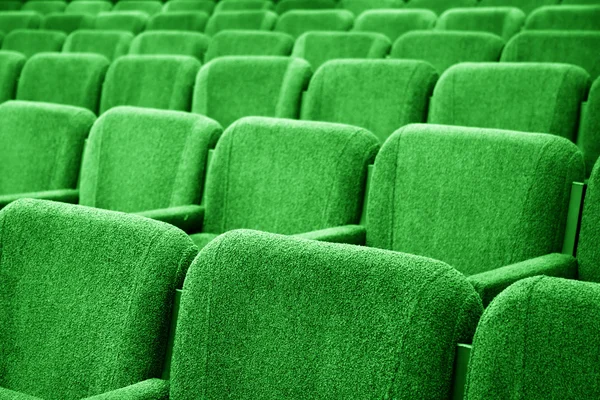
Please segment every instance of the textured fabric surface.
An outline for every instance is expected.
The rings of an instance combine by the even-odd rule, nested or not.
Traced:
[[[0,12],[9,11],[16,11],[20,10],[22,6],[22,2],[20,1],[2,1],[0,4]]]
[[[211,0],[171,0],[166,2],[163,8],[163,12],[191,11],[197,11],[204,12],[210,15],[213,11],[215,7],[216,3]]]
[[[524,31],[508,42],[502,54],[501,61],[512,62],[541,62],[574,64],[583,68],[589,73],[592,80],[600,76],[600,32],[584,31]]]
[[[85,140],[96,117],[90,111],[76,107],[18,101],[10,101],[0,105],[0,169],[0,194],[22,193],[67,188],[75,188]]]
[[[294,10],[307,10],[314,9],[312,10],[325,9],[333,9],[337,7],[336,1],[332,0],[282,0],[277,3],[275,10],[280,15],[286,12]]]
[[[414,30],[421,30],[432,29],[436,22],[437,18],[436,14],[429,10],[389,10],[375,10],[367,11],[357,17],[354,28],[355,31],[363,31],[380,33],[386,35],[392,42],[405,33]]]
[[[92,0],[82,0],[78,1],[74,1],[68,4],[64,12],[67,14],[73,13],[74,14],[85,14],[96,15],[101,12],[106,12],[111,11],[112,7],[112,3],[108,1]]]
[[[20,10],[25,11],[35,12],[42,15],[59,12],[64,12],[66,6],[66,2],[62,1],[52,0],[54,1],[29,1],[24,4]]]
[[[157,379],[150,379],[122,388],[84,399],[86,400],[169,400],[169,381]]]
[[[554,135],[423,124],[404,127],[387,140],[377,157],[370,189],[367,216],[367,245],[425,256],[445,261],[466,275],[475,274],[554,252],[561,252],[572,181],[582,181],[584,173],[582,155],[574,144],[563,138]]]
[[[452,67],[443,74],[437,84],[431,101],[429,119],[429,123],[515,130],[529,132],[550,133],[571,139],[575,138],[581,103],[586,98],[590,84],[589,75],[580,67],[562,64],[524,63],[463,63]]]
[[[2,349],[0,386],[47,400],[74,400],[127,386],[160,375],[164,358],[173,294],[186,269],[198,251],[190,239],[181,231],[169,225],[139,217],[78,206],[28,199],[14,202],[0,212],[2,255],[0,273],[0,345]]]
[[[30,11],[4,11],[0,13],[0,32],[6,34],[17,29],[38,29],[42,19],[40,14]]]
[[[283,234],[295,234],[337,226],[357,223],[360,217],[367,167],[372,162],[379,146],[376,137],[365,129],[343,125],[318,122],[249,117],[239,121],[226,130],[216,147],[206,181],[206,206],[204,232],[219,233],[238,228],[256,229]]]
[[[273,29],[277,20],[277,15],[273,11],[261,10],[249,10],[247,11],[235,11],[221,12],[213,15],[208,21],[205,32],[209,35],[214,35],[219,32],[225,30],[260,30],[269,31]]]
[[[155,14],[150,20],[148,24],[147,30],[175,30],[184,31],[203,32],[208,21],[209,16],[207,13],[198,11],[177,11],[173,12]]]
[[[111,60],[124,55],[128,53],[130,45],[134,37],[131,33],[127,32],[111,31],[79,30],[69,35],[66,40],[63,48],[63,52],[68,53],[92,53],[102,55]]]
[[[271,399],[348,399],[352,398],[447,399],[450,395],[452,370],[456,343],[469,342],[481,312],[480,300],[472,288],[456,270],[440,262],[415,256],[356,246],[324,243],[250,231],[237,231],[225,234],[203,249],[190,268],[185,281],[176,335],[171,380],[171,398],[181,400],[202,398]]]
[[[13,201],[23,198],[48,200],[61,202],[65,203],[76,204],[78,203],[79,195],[78,189],[74,189],[66,189],[46,190],[34,192],[8,194],[0,195],[0,208],[3,208]]]
[[[65,33],[59,31],[19,29],[12,31],[5,36],[2,45],[2,50],[6,50],[19,52],[29,57],[41,52],[60,52],[67,37]]]
[[[17,83],[26,60],[26,58],[22,53],[7,51],[0,51],[0,103],[3,103],[8,100],[14,99],[16,93]]]
[[[95,29],[100,30],[112,30],[130,32],[136,35],[143,31],[145,28],[149,18],[147,14],[139,11],[124,11],[118,12],[113,11],[109,12],[101,12],[96,16],[95,25]]]
[[[204,247],[218,236],[220,236],[218,234],[204,233],[196,233],[198,234],[194,234],[190,235],[190,237],[193,241],[196,246],[200,249],[204,248]]]
[[[208,47],[211,39],[205,34],[195,32],[173,31],[147,31],[137,36],[131,43],[129,54],[138,55],[176,55],[196,57],[201,62]]]
[[[567,1],[555,0],[480,0],[478,4],[481,7],[515,7],[520,9],[527,14],[531,13],[535,9],[543,6],[554,5],[561,3],[565,3]]]
[[[426,61],[432,65],[441,74],[453,65],[464,62],[496,62],[500,59],[501,53],[505,43],[501,38],[495,35],[483,32],[426,31],[414,31],[406,34],[397,39],[393,46],[390,57],[404,59],[416,59]]]
[[[273,1],[259,0],[223,0],[218,2],[213,12],[239,11],[252,10],[270,10],[274,9]]]
[[[352,59],[385,58],[389,52],[391,47],[391,42],[387,37],[381,34],[368,32],[320,32],[308,32],[304,34],[297,39],[291,56],[306,59],[315,71],[326,61],[337,59]]]
[[[80,191],[80,204],[118,211],[134,212],[199,203],[202,189],[208,150],[215,146],[222,130],[217,123],[203,116],[173,111],[153,110],[130,107],[114,108],[102,115],[94,126],[88,140],[81,172]]]
[[[514,7],[492,7],[488,8],[480,7],[478,8],[461,8],[451,9],[443,13],[437,21],[436,29],[443,30],[459,30],[485,32],[497,35],[507,40],[519,32],[522,28],[525,22],[526,16],[522,10]]]
[[[425,122],[427,118],[427,105],[438,75],[430,65],[421,61],[405,60],[335,60],[324,64],[315,74],[304,97],[302,113],[302,119],[342,123],[363,127],[374,133],[382,143],[396,130],[402,126],[411,123]]]
[[[347,10],[353,13],[357,18],[363,13],[370,10],[381,9],[385,9],[385,12],[388,12],[392,9],[403,8],[404,4],[403,0],[340,0],[339,3],[339,7]]]
[[[454,8],[470,7],[474,7],[478,4],[476,0],[411,0],[404,5],[408,8],[424,9],[428,9],[434,12],[439,16],[443,14],[446,10]]]
[[[279,17],[274,31],[284,32],[296,38],[309,31],[348,31],[352,28],[354,21],[354,17],[352,13],[346,10],[292,10]]]
[[[228,30],[220,32],[213,37],[207,51],[205,60],[209,61],[215,58],[225,56],[290,56],[294,44],[294,39],[290,36],[286,34],[278,32],[250,31],[244,31]]]
[[[600,30],[600,4],[592,6],[571,6],[567,5],[540,7],[532,12],[526,21],[525,29],[560,30]]]
[[[168,223],[177,227],[187,233],[194,233],[200,231],[203,225],[204,213],[204,207],[196,204],[187,204],[189,205],[171,207],[137,212],[137,214],[160,221]]]
[[[600,341],[598,333],[600,329],[600,288],[595,284],[545,277],[535,277],[516,283],[500,295],[486,310],[477,329],[471,354],[465,399],[469,400],[484,399],[561,399],[570,400],[599,398],[600,394],[600,368],[598,364]]]
[[[114,61],[109,68],[103,89],[101,103],[101,113],[112,107],[123,105],[173,110],[190,111],[191,100],[195,77],[200,67],[200,63],[197,59],[187,56],[159,55],[128,55]]]
[[[89,29],[93,28],[94,22],[94,16],[87,14],[76,14],[52,13],[45,16],[41,24],[41,29],[60,31],[66,34],[69,34],[74,31],[81,29]]]
[[[247,116],[261,116],[287,118],[298,118],[300,111],[301,95],[308,85],[311,74],[310,66],[304,60],[286,57],[269,57],[259,56],[253,57],[229,56],[215,59],[202,67],[196,80],[192,110],[193,112],[203,114],[218,121],[225,128],[240,118]]]
[[[584,114],[580,122],[580,129],[577,143],[583,151],[586,164],[586,172],[589,176],[595,163],[600,155],[600,76],[594,82],[590,91]]]
[[[307,239],[323,241],[333,243],[341,243],[359,245],[364,245],[366,241],[366,228],[362,225],[351,224],[347,225],[323,229],[294,235],[296,237]]]
[[[94,54],[56,54],[46,53],[33,56],[24,66],[20,79],[17,94],[17,100],[38,101],[76,106],[86,108],[97,114],[102,86],[109,63],[105,57]]]
[[[160,12],[163,6],[160,1],[145,0],[141,1],[131,0],[133,1],[120,1],[116,2],[112,10],[117,12],[126,11],[138,11],[143,12],[150,16],[151,16]]]

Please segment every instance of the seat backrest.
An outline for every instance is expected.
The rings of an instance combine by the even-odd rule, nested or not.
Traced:
[[[354,17],[352,13],[346,10],[293,10],[286,13],[279,18],[275,27],[275,31],[284,32],[296,38],[309,31],[348,31],[352,28],[354,21]]]
[[[110,1],[94,0],[80,0],[76,1],[73,1],[66,6],[65,13],[86,14],[96,15],[101,12],[107,12],[112,10],[113,5]]]
[[[188,398],[202,392],[207,398],[219,398],[225,390],[235,399],[276,398],[346,399],[355,398],[411,398],[446,399],[451,397],[452,366],[457,342],[470,340],[483,307],[474,290],[456,270],[440,262],[410,255],[356,246],[318,242],[252,231],[241,230],[224,234],[201,252],[190,268],[184,286],[176,335],[171,377],[171,398]]]
[[[338,6],[335,0],[281,0],[276,3],[275,11],[280,15],[286,12],[294,10],[309,10],[330,9],[334,9]]]
[[[69,105],[86,108],[97,114],[102,86],[110,62],[104,56],[93,54],[77,54],[43,53],[34,56],[28,60],[22,72],[17,91],[17,100],[36,101]]]
[[[558,5],[556,6],[549,6],[541,7],[533,11],[528,17],[525,24],[525,29],[530,30],[593,30],[600,30],[600,5],[583,6],[575,5]]]
[[[294,44],[294,39],[290,36],[286,34],[278,32],[254,31],[242,31],[228,30],[220,32],[213,37],[207,51],[205,60],[209,61],[215,58],[225,56],[290,56]]]
[[[403,8],[405,4],[403,0],[340,0],[339,3],[339,8],[345,9],[351,12],[358,18],[362,14],[370,10],[385,9],[386,12],[395,9]]]
[[[24,399],[31,396],[48,399],[79,399],[127,386],[134,383],[159,376],[164,359],[173,294],[197,250],[185,233],[172,226],[145,218],[79,206],[23,198],[0,211],[2,256],[0,278],[3,283],[0,293],[0,344],[2,350],[0,386],[22,393]]]
[[[306,32],[297,39],[291,56],[302,58],[308,61],[315,71],[324,63],[330,60],[339,59],[384,59],[388,54],[391,47],[391,41],[385,36],[381,34],[369,32]]]
[[[198,74],[195,85],[192,112],[203,114],[218,121],[223,127],[227,127],[235,121],[245,116],[258,116],[288,118],[299,118],[302,92],[307,88],[311,73],[310,67],[304,60],[287,57],[243,56],[229,56],[214,59],[202,67]]]
[[[9,101],[0,105],[0,160],[1,158],[0,171],[2,178],[0,182],[0,194],[11,194],[70,188],[76,187],[84,144],[95,118],[92,112],[78,107],[51,104],[16,101]]]
[[[462,63],[449,68],[440,78],[435,88],[431,103],[429,118],[429,123],[514,130],[528,132],[550,133],[574,140],[580,113],[581,103],[587,96],[590,84],[589,75],[580,67],[562,64],[526,63]]]
[[[500,58],[505,42],[498,36],[484,32],[435,31],[411,31],[399,37],[393,45],[390,58],[423,60],[430,63],[441,74],[453,65],[464,62],[497,62]]]
[[[567,0],[562,1],[560,0],[479,0],[478,6],[487,8],[488,7],[515,7],[521,9],[526,15],[530,14],[534,10],[542,6],[555,5],[563,3]]]
[[[358,222],[364,189],[367,167],[372,162],[379,145],[376,137],[365,129],[339,124],[254,117],[249,117],[238,121],[226,130],[216,147],[206,181],[206,210],[203,231],[210,233],[221,233],[233,229],[246,228],[284,234],[295,234]]]
[[[600,154],[600,76],[594,82],[590,90],[587,103],[585,105],[585,110],[580,121],[580,128],[577,143],[583,151],[586,164],[586,172],[589,176]]]
[[[38,29],[42,21],[42,17],[39,13],[31,11],[4,11],[0,13],[0,32],[7,34],[16,29]]]
[[[432,11],[439,16],[449,9],[454,8],[474,7],[478,4],[477,0],[411,0],[406,3],[405,7],[409,8],[424,9],[428,9]]]
[[[238,30],[260,30],[269,31],[273,29],[277,20],[277,15],[273,11],[263,10],[250,10],[246,11],[231,11],[216,13],[212,15],[207,24],[205,32],[209,35],[214,35],[220,31],[233,29]]]
[[[138,0],[132,0],[130,1],[119,1],[113,6],[113,11],[117,12],[126,11],[137,11],[145,13],[150,16],[161,12],[163,5],[160,1],[144,0],[136,1]]]
[[[52,13],[45,16],[42,21],[40,28],[44,30],[49,30],[60,31],[66,34],[70,34],[74,31],[82,29],[93,29],[95,21],[95,16],[88,14],[78,14],[56,13]]]
[[[204,31],[209,18],[207,13],[199,11],[174,11],[176,12],[161,13],[154,15],[150,20],[147,27],[147,30],[178,30],[198,32],[202,32]]]
[[[211,0],[168,0],[163,7],[163,12],[191,11],[197,11],[204,12],[210,15],[213,13],[216,3]]]
[[[428,102],[438,76],[433,67],[425,62],[409,60],[335,60],[326,63],[318,69],[311,81],[303,102],[302,119],[349,124],[362,127],[374,133],[382,143],[397,129],[409,123],[426,122]]]
[[[600,394],[600,371],[598,366],[600,339],[597,333],[600,328],[600,288],[595,284],[564,279],[540,276],[518,281],[500,294],[487,308],[477,328],[471,353],[465,400],[487,399],[530,398],[561,399],[569,400],[599,398]]]
[[[525,22],[526,16],[524,12],[518,8],[514,7],[480,7],[476,8],[464,8],[450,9],[442,14],[437,22],[436,29],[441,30],[457,30],[486,32],[500,36],[505,40],[509,39],[521,30]]]
[[[127,32],[115,31],[79,30],[70,34],[66,40],[63,49],[63,53],[90,53],[102,55],[111,61],[128,53],[130,45],[134,37],[131,33]]]
[[[15,98],[18,81],[24,65],[26,61],[26,57],[22,53],[7,51],[2,51],[0,54],[0,65],[3,65],[0,69],[0,104]]]
[[[42,15],[45,15],[50,13],[63,12],[66,10],[67,3],[63,1],[54,0],[50,1],[37,0],[35,1],[29,1],[24,4],[21,9],[23,11],[28,11],[35,12]]]
[[[93,127],[87,144],[81,171],[80,194],[80,204],[118,211],[135,212],[200,203],[208,150],[214,147],[223,129],[214,121],[201,115],[174,111],[154,110],[129,107],[116,107],[103,114]]]
[[[123,11],[119,12],[115,11],[109,12],[101,12],[96,16],[95,25],[95,29],[100,30],[125,31],[136,35],[142,32],[145,28],[149,18],[147,13],[136,11]]]
[[[274,10],[274,5],[272,1],[262,0],[223,0],[218,2],[213,12],[236,11],[259,10]]]
[[[12,31],[6,35],[2,43],[2,50],[6,50],[19,52],[23,54],[28,58],[38,53],[45,52],[60,52],[62,48],[67,36],[64,32],[45,30],[39,30],[19,29]]]
[[[0,2],[0,12],[9,11],[16,11],[20,10],[23,4],[21,1],[14,1],[6,0],[8,1],[4,1]]]
[[[204,34],[195,32],[177,31],[146,31],[135,37],[131,44],[129,54],[138,55],[177,55],[190,56],[202,60],[208,48],[210,42],[210,38]]]
[[[423,30],[432,29],[436,23],[437,17],[432,11],[423,9],[421,10],[371,10],[363,13],[357,17],[354,28],[355,31],[360,31],[380,33],[385,35],[393,42],[400,36],[405,33],[414,30]]]
[[[187,56],[159,55],[129,55],[116,59],[109,68],[103,89],[100,110],[101,114],[112,107],[123,105],[183,111],[189,111],[190,107],[195,77],[200,67],[200,62],[193,57]]]
[[[419,124],[401,128],[388,139],[377,156],[369,194],[367,214],[367,245],[425,256],[445,261],[466,275],[476,274],[542,255],[561,251],[572,182],[581,182],[584,176],[583,158],[577,147],[566,139],[553,135],[487,129]]]

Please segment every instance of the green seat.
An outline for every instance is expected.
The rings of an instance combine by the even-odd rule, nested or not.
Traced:
[[[592,84],[584,111],[580,121],[580,125],[579,134],[577,142],[584,154],[586,165],[586,173],[590,174],[595,163],[600,156],[600,76]]]
[[[0,397],[7,399],[54,399],[75,400],[124,387],[159,376],[164,360],[174,290],[183,278],[183,273],[198,251],[179,229],[144,218],[72,205],[36,200],[20,200],[0,211],[2,255],[0,273],[1,288],[0,293],[0,344],[2,348],[0,388]]]
[[[43,17],[40,28],[44,30],[49,30],[60,31],[66,34],[69,34],[77,30],[84,29],[91,29],[94,25],[94,16],[89,14],[57,13],[51,13]]]
[[[59,200],[71,198],[77,183],[84,144],[95,118],[92,112],[83,108],[53,104],[16,101],[9,101],[0,105],[0,160],[2,158],[0,186],[0,208],[21,197],[41,197]]]
[[[339,7],[347,10],[351,12],[358,18],[362,14],[370,10],[386,10],[383,12],[387,12],[393,9],[403,8],[405,4],[402,0],[340,0],[339,3]]]
[[[63,48],[63,52],[68,53],[90,53],[102,55],[111,61],[128,53],[130,45],[134,37],[132,33],[129,32],[117,31],[83,30],[79,30],[70,34],[66,40]]]
[[[0,2],[0,12],[9,11],[17,11],[21,9],[23,3],[20,1],[11,1],[8,0]]]
[[[17,85],[21,72],[26,61],[26,57],[22,53],[7,51],[0,51],[0,103],[4,103],[4,102],[15,98]]]
[[[600,343],[598,315],[600,311],[600,287],[596,284],[539,276],[516,283],[503,292],[486,310],[477,328],[472,349],[465,400],[492,399],[538,398],[571,400],[599,398],[600,392],[598,363]]]
[[[438,76],[433,67],[425,62],[408,60],[336,60],[325,63],[317,70],[310,83],[304,99],[302,113],[302,119],[349,124],[362,127],[374,133],[382,143],[397,129],[407,124],[426,122],[428,102]]]
[[[159,13],[153,16],[150,20],[147,27],[147,31],[156,30],[175,30],[182,31],[203,32],[207,24],[209,17],[205,12],[191,11],[175,11],[177,12]]]
[[[223,0],[218,2],[213,12],[236,11],[259,10],[274,10],[274,5],[272,1],[262,0]]]
[[[333,9],[337,7],[336,1],[332,0],[280,0],[275,7],[275,11],[280,15],[293,10],[312,10],[329,9]]]
[[[205,32],[209,35],[213,36],[219,32],[225,30],[258,30],[269,31],[273,29],[277,20],[277,14],[271,11],[265,10],[249,10],[247,11],[231,11],[216,13],[212,15],[207,24]]]
[[[436,23],[437,17],[431,10],[374,10],[366,11],[357,18],[354,28],[355,31],[372,32],[384,34],[393,42],[403,34],[413,30],[425,30],[432,29]]]
[[[69,105],[86,108],[97,114],[102,86],[109,63],[105,57],[94,54],[63,54],[46,53],[35,55],[28,60],[24,67],[19,81],[16,100],[35,101]]]
[[[354,17],[352,13],[346,10],[293,10],[286,13],[279,18],[275,27],[275,31],[286,33],[295,38],[297,38],[306,32],[313,31],[348,31],[352,28],[354,21]]]
[[[117,59],[112,63],[108,70],[102,93],[100,112],[103,113],[112,107],[125,105],[170,110],[189,111],[190,109],[194,80],[200,66],[200,62],[192,56],[157,55],[128,55]]]
[[[495,62],[499,60],[505,43],[500,37],[489,33],[481,32],[434,31],[414,31],[405,34],[397,39],[392,48],[390,57],[400,59],[415,59],[429,62],[441,74],[453,65],[465,62]]]
[[[508,40],[520,31],[525,23],[526,16],[524,12],[518,8],[514,7],[479,7],[477,8],[461,8],[451,9],[443,13],[438,20],[436,27],[438,30],[487,32],[501,37],[505,40]]]
[[[37,30],[19,29],[14,30],[7,34],[2,43],[2,50],[6,50],[19,52],[23,54],[28,58],[38,53],[45,52],[60,52],[62,48],[67,36],[64,32],[45,30]]]
[[[586,6],[570,5],[561,5],[557,6],[551,6],[541,7],[535,10],[528,17],[525,24],[525,29],[530,30],[600,30],[600,5]]]
[[[451,67],[443,74],[435,87],[430,107],[429,123],[514,130],[528,132],[549,133],[575,140],[580,111],[581,103],[586,98],[590,85],[589,75],[580,67],[563,64],[521,63],[463,63]]]
[[[478,0],[411,0],[406,3],[405,7],[409,8],[424,9],[428,9],[440,16],[446,11],[453,8],[457,8],[474,7],[478,5]]]
[[[100,30],[110,30],[130,32],[135,35],[139,34],[144,30],[149,19],[148,14],[140,11],[123,11],[119,12],[115,11],[109,12],[101,12],[96,16],[95,25],[95,29]]]
[[[147,31],[137,36],[133,41],[130,48],[129,54],[138,55],[178,55],[195,57],[201,62],[206,52],[210,41],[209,37],[201,33],[194,32],[174,31]]]
[[[73,1],[66,6],[65,13],[70,14],[85,14],[96,15],[102,12],[106,12],[111,11],[113,6],[111,2],[107,1],[95,0],[83,0],[79,1]]]
[[[130,1],[119,1],[114,5],[113,10],[117,12],[130,11],[137,11],[145,13],[150,16],[161,12],[163,6],[160,1],[142,0],[139,1],[135,0]]]
[[[568,0],[500,0],[479,0],[478,6],[487,8],[490,7],[513,7],[521,9],[526,15],[530,14],[531,12],[540,7],[545,6],[557,5],[560,3],[564,3]]]
[[[243,31],[227,30],[218,33],[213,37],[208,47],[205,60],[209,61],[215,58],[225,56],[290,56],[294,45],[294,39],[289,35],[277,32],[255,31]]]
[[[361,128],[338,124],[257,117],[248,117],[238,121],[227,129],[217,144],[206,180],[205,208],[204,223],[200,232],[190,236],[198,244],[204,244],[216,234],[239,228],[254,229],[288,235],[299,234],[310,235],[319,230],[337,230],[339,226],[355,223],[359,220],[368,164],[372,163],[379,146],[377,139],[373,134]]]
[[[49,1],[29,1],[24,4],[20,10],[25,11],[35,12],[39,14],[44,15],[52,13],[57,13],[64,12],[66,8],[67,4],[66,2],[57,0],[53,0]]]
[[[308,61],[315,71],[324,63],[330,60],[339,59],[382,59],[386,57],[390,50],[391,46],[390,40],[385,36],[381,34],[368,32],[320,32],[318,31],[305,33],[297,39],[291,56],[302,58]]]
[[[203,114],[217,121],[225,128],[240,118],[248,116],[259,116],[285,118],[298,118],[300,111],[300,104],[302,93],[307,88],[311,73],[310,66],[303,60],[286,57],[246,56],[230,56],[217,58],[204,65],[199,71],[195,85],[192,112]]]
[[[163,8],[163,12],[191,11],[195,11],[204,12],[210,15],[213,13],[215,6],[215,2],[211,0],[170,0],[166,2]]]
[[[16,29],[37,29],[41,26],[42,17],[39,13],[31,11],[4,11],[0,13],[0,32],[7,34]]]

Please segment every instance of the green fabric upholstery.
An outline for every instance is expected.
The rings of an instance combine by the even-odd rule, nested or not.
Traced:
[[[563,64],[519,63],[463,63],[450,68],[440,77],[431,101],[429,123],[515,130],[529,132],[551,133],[573,140],[575,137],[581,102],[586,98],[590,83],[589,75],[580,67]]]
[[[432,29],[436,23],[437,17],[431,10],[372,10],[362,13],[356,20],[354,30],[359,31],[374,32],[384,34],[393,42],[403,34],[413,30],[423,30]]]
[[[159,1],[141,0],[143,1],[120,1],[115,4],[112,10],[118,12],[127,11],[138,11],[143,12],[150,16],[160,12],[162,9],[163,4]]]
[[[403,8],[404,4],[403,0],[341,0],[339,3],[339,7],[347,10],[353,13],[357,18],[363,13],[370,10],[385,9],[386,12],[392,9]]]
[[[29,11],[4,11],[0,13],[0,32],[6,34],[17,29],[38,29],[41,23],[42,19],[41,15],[35,12]]]
[[[505,40],[509,39],[519,32],[522,28],[525,22],[526,16],[522,10],[514,7],[481,7],[477,8],[463,8],[451,9],[443,13],[437,22],[436,29],[441,30],[451,30],[487,32],[501,37]]]
[[[565,3],[566,0],[563,1],[559,0],[480,0],[478,4],[481,7],[515,7],[520,9],[527,15],[537,8],[544,6],[556,5],[560,3]]]
[[[105,57],[94,54],[62,54],[44,53],[33,56],[24,66],[20,79],[17,94],[17,100],[39,101],[76,106],[86,108],[97,114],[102,86],[110,62]]]
[[[63,1],[51,0],[53,1],[29,1],[24,4],[21,9],[23,11],[27,11],[36,12],[39,14],[44,15],[52,13],[62,12],[66,9],[67,3]]]
[[[405,34],[398,38],[392,48],[390,57],[402,59],[416,59],[428,62],[441,74],[453,65],[465,62],[497,62],[500,58],[505,42],[499,37],[490,33],[480,32],[434,31],[414,31]]]
[[[405,60],[335,60],[327,63],[318,69],[311,81],[303,102],[302,119],[342,123],[363,127],[374,133],[382,143],[396,130],[406,124],[421,122],[426,122],[428,102],[437,78],[437,74],[431,65],[421,61]]]
[[[179,12],[160,13],[153,16],[150,20],[148,24],[147,30],[178,30],[200,32],[204,32],[209,17],[207,13],[195,11],[177,11]]]
[[[63,53],[90,53],[102,55],[111,61],[128,53],[130,45],[134,37],[131,33],[127,32],[115,31],[79,30],[70,34],[66,40],[63,49]]]
[[[354,21],[354,17],[352,13],[346,10],[293,10],[286,13],[279,18],[275,27],[275,31],[286,33],[295,38],[297,38],[306,32],[313,31],[348,31],[352,28]]]
[[[600,337],[597,333],[600,328],[598,317],[600,310],[600,287],[596,284],[546,277],[535,277],[516,283],[501,294],[486,310],[477,328],[470,360],[465,400],[490,399],[562,399],[569,400],[598,398],[600,394],[600,372],[598,368]]]
[[[4,352],[0,362],[3,373],[0,379],[0,387],[49,400],[73,400],[121,388],[160,375],[164,358],[173,294],[185,271],[197,253],[197,249],[183,232],[171,226],[144,218],[85,207],[23,198],[0,211],[2,256],[0,272],[0,309],[0,344]]]
[[[444,261],[468,276],[562,250],[564,232],[572,182],[584,180],[584,169],[582,155],[573,143],[559,136],[488,129],[419,124],[406,126],[395,133],[386,141],[377,157],[370,188],[367,215],[367,245],[375,247],[421,255]]]
[[[319,122],[287,120],[255,117],[248,117],[237,122],[225,131],[216,147],[206,181],[205,216],[203,231],[216,234],[239,228],[255,229],[282,234],[295,234],[350,224],[358,223],[360,217],[367,167],[372,162],[379,147],[376,137],[362,128]]]
[[[439,16],[449,9],[455,8],[474,7],[478,4],[477,0],[411,0],[406,3],[405,7],[409,8],[424,9],[428,9],[432,11]]]
[[[247,56],[229,56],[214,59],[202,67],[198,74],[195,85],[192,112],[203,114],[217,121],[225,128],[240,118],[248,116],[260,116],[286,118],[299,118],[302,92],[307,88],[311,73],[310,67],[306,61],[300,59],[285,57]]]
[[[41,29],[60,31],[66,34],[70,34],[74,31],[81,29],[89,29],[93,28],[95,19],[93,15],[83,14],[51,13],[44,17],[41,24]]]
[[[202,228],[205,210],[203,206],[196,205],[192,205],[178,206],[137,212],[137,214],[174,225],[187,233],[193,233],[198,231]]]
[[[2,43],[2,50],[6,50],[19,52],[23,54],[28,58],[40,52],[60,52],[66,39],[67,35],[61,31],[39,30],[18,29],[12,31],[6,35]]]
[[[242,31],[228,30],[220,32],[213,37],[206,54],[205,60],[209,61],[215,58],[225,56],[290,56],[294,44],[294,39],[290,36],[286,34],[277,32],[253,31]]]
[[[122,11],[120,12],[112,11],[110,12],[101,12],[96,16],[95,29],[100,30],[113,30],[129,32],[136,35],[143,31],[145,28],[149,18],[147,14],[139,11]]]
[[[94,125],[88,141],[81,171],[80,190],[80,204],[117,211],[133,212],[196,204],[200,202],[208,150],[214,147],[222,131],[217,123],[203,116],[188,113],[127,107],[117,107],[103,114]]]
[[[204,248],[209,243],[217,237],[219,236],[218,234],[204,233],[195,233],[197,234],[192,234],[190,237],[193,241],[196,246],[200,249]]]
[[[336,1],[332,0],[282,0],[277,3],[275,8],[276,12],[281,15],[289,11],[296,10],[310,10],[329,9],[333,9],[337,7]]]
[[[277,20],[277,14],[271,11],[263,10],[250,10],[246,11],[232,11],[216,13],[208,21],[205,31],[207,34],[212,36],[221,31],[226,30],[262,30],[269,31],[273,29]]]
[[[170,110],[189,111],[190,109],[195,77],[200,67],[200,62],[195,58],[188,56],[160,55],[128,55],[115,60],[109,68],[103,89],[101,103],[101,113],[115,106],[124,105]]]
[[[22,53],[7,51],[0,51],[0,103],[4,103],[4,102],[15,98],[18,80],[26,60],[26,58]]]
[[[43,400],[38,397],[32,396],[17,392],[6,389],[0,387],[0,400]]]
[[[211,0],[170,0],[166,2],[163,8],[163,12],[191,11],[197,11],[204,12],[208,14],[212,14],[215,7],[215,2]]]
[[[0,12],[7,11],[17,11],[21,9],[23,3],[20,1],[4,1],[0,2]]]
[[[320,230],[297,234],[293,236],[301,238],[322,241],[333,243],[341,243],[359,245],[364,245],[366,241],[366,228],[362,225],[346,225],[338,227],[328,228]]]
[[[572,5],[596,5],[600,4],[600,2],[597,0],[561,0],[561,4]]]
[[[524,31],[508,42],[502,54],[502,61],[513,62],[541,62],[564,63],[577,65],[585,69],[593,80],[600,76],[600,32],[584,31]]]
[[[70,14],[85,14],[96,15],[102,12],[107,12],[112,10],[112,3],[108,1],[92,0],[83,0],[79,1],[74,1],[68,4],[65,10],[65,13]]]
[[[381,34],[369,32],[317,32],[308,32],[300,36],[296,41],[292,54],[292,56],[302,58],[308,61],[315,71],[324,63],[330,60],[339,59],[382,59],[386,57],[390,50],[391,46],[390,40],[385,36]]]
[[[79,195],[79,191],[76,189],[58,189],[56,190],[46,190],[34,192],[8,194],[0,195],[0,208],[3,208],[13,201],[23,198],[38,199],[56,201],[65,203],[76,204],[78,203]]]
[[[470,340],[482,310],[478,296],[460,273],[439,261],[392,252],[355,246],[325,243],[251,231],[236,231],[222,235],[201,252],[190,268],[184,286],[175,342],[171,379],[171,399],[223,398],[224,394],[237,399],[326,399],[407,398],[446,399],[450,397],[452,369],[456,344]]]
[[[600,30],[600,5],[592,6],[577,6],[561,5],[559,6],[553,6],[541,7],[533,11],[526,20],[525,29],[550,30]]]
[[[35,103],[19,101],[9,101],[0,105],[0,156],[2,160],[0,171],[0,191],[2,195],[72,188],[76,187],[84,144],[95,117],[90,111],[81,108],[43,103]]]
[[[256,10],[273,10],[274,6],[271,1],[263,0],[223,0],[218,2],[213,12],[237,11]]]
[[[202,60],[211,40],[204,34],[195,32],[175,31],[146,31],[137,36],[131,43],[129,54],[138,55],[173,55],[190,56]]]
[[[157,379],[150,379],[122,388],[84,399],[86,400],[169,400],[169,381]]]
[[[590,174],[595,163],[600,155],[600,76],[594,82],[590,91],[587,103],[585,105],[586,109],[580,121],[580,128],[577,142],[583,152],[586,165],[586,174]]]

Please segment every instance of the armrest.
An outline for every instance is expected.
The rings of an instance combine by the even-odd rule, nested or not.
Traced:
[[[167,208],[144,211],[136,213],[136,214],[171,224],[183,230],[188,234],[201,231],[204,215],[205,208],[203,206],[195,205],[186,205]]]
[[[86,398],[85,400],[169,400],[169,381],[153,378],[122,388],[101,394]]]
[[[42,400],[40,398],[26,394],[18,392],[3,388],[0,387],[0,400]]]
[[[292,236],[308,239],[336,243],[343,243],[359,245],[364,245],[366,241],[366,230],[364,226],[360,225],[347,225],[343,226],[335,227],[294,235]]]
[[[0,208],[4,207],[13,201],[22,198],[29,198],[49,200],[74,204],[77,204],[79,199],[79,193],[77,189],[59,189],[55,190],[21,193],[0,195]]]
[[[522,279],[539,275],[543,275],[573,279],[577,277],[577,262],[575,258],[569,255],[563,254],[553,253],[492,270],[470,276],[467,279],[481,296],[484,307],[488,305],[496,295],[515,282]]]

